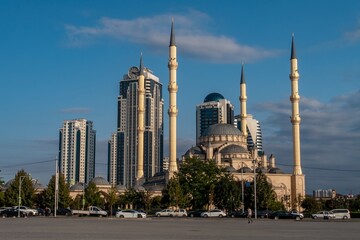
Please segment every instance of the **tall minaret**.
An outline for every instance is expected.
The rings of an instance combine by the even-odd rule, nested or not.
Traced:
[[[170,175],[177,171],[176,152],[176,125],[177,121],[176,120],[178,111],[177,106],[176,100],[176,96],[178,88],[176,81],[176,73],[178,66],[177,57],[176,59],[177,54],[177,50],[175,40],[174,27],[174,23],[172,20],[171,31],[170,41],[169,48],[169,60],[168,64],[169,72],[169,83],[168,87],[169,95],[169,107],[168,111],[169,117],[169,171]]]
[[[246,121],[247,115],[246,100],[247,102],[246,89],[246,84],[244,74],[244,65],[242,65],[241,77],[240,86],[240,95],[239,99],[241,104],[241,110],[240,108],[241,115],[240,113],[241,123],[241,130],[247,140],[247,125]]]
[[[290,64],[290,73],[289,77],[291,81],[291,93],[290,100],[292,104],[292,112],[291,121],[292,125],[293,145],[293,159],[294,163],[293,174],[296,175],[302,175],[301,163],[300,152],[300,125],[301,119],[299,113],[299,102],[300,98],[299,94],[298,85],[299,76],[298,67],[295,48],[294,43],[294,34],[292,37],[291,55]]]
[[[144,109],[145,97],[144,71],[142,59],[142,55],[141,53],[140,62],[140,73],[138,83],[138,146],[137,153],[138,157],[137,166],[137,173],[136,178],[138,181],[143,178],[144,174],[143,168],[144,158],[144,115],[145,107]]]

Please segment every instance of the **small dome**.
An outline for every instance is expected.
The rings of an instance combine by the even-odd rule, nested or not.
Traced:
[[[224,98],[221,94],[214,92],[215,93],[211,93],[206,96],[204,100],[204,104],[206,102],[216,101],[217,102],[222,99],[224,99]]]
[[[203,154],[203,152],[199,147],[195,146],[196,147],[192,147],[184,154],[187,156],[191,154],[195,154],[200,155],[198,154]]]
[[[226,171],[230,173],[236,172],[236,169],[235,168],[231,166],[227,166],[226,168],[225,166]]]
[[[102,177],[96,177],[94,178],[89,182],[94,183],[97,185],[109,185],[109,182],[107,181]]]
[[[33,184],[34,189],[37,190],[43,190],[47,188],[39,182],[37,182]]]
[[[274,174],[283,174],[283,171],[279,168],[271,168],[269,171],[269,173]]]
[[[237,145],[230,145],[228,146],[227,146],[220,151],[223,154],[242,153],[248,153],[248,151],[241,146]]]
[[[74,185],[73,184],[70,188],[70,191],[83,191],[84,189],[84,187],[82,183],[78,183]]]
[[[261,173],[259,172],[263,173],[266,173],[267,172],[265,168],[263,167],[259,167],[256,169],[256,173]]]
[[[252,173],[253,171],[248,167],[243,167],[239,169],[238,172],[241,173]]]
[[[159,184],[160,185],[152,185],[146,186],[146,190],[151,191],[161,191],[165,188],[164,186]]]
[[[119,184],[119,185],[116,186],[116,189],[122,191],[122,190],[125,191],[127,190],[127,187],[124,185]]]
[[[215,124],[208,127],[204,132],[202,136],[221,135],[242,135],[241,131],[238,129],[233,125],[229,124],[225,124],[219,123],[221,124]]]

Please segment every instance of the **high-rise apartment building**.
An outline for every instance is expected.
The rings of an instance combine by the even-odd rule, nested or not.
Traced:
[[[140,71],[139,67],[131,67],[128,72],[120,82],[120,93],[118,97],[118,110],[117,133],[117,162],[116,167],[117,171],[116,180],[117,184],[121,184],[130,187],[136,185],[137,173],[138,153],[137,149],[138,145],[138,82]],[[163,109],[164,101],[162,95],[162,85],[157,77],[148,69],[144,67],[143,72],[145,80],[144,141],[143,171],[145,180],[152,176],[156,173],[162,171],[163,159]]]
[[[263,149],[262,134],[260,123],[258,120],[254,119],[252,115],[251,114],[247,114],[246,120],[247,136],[247,145],[249,150],[253,149],[256,144],[258,154],[262,155],[264,153]],[[241,122],[240,115],[236,115],[238,116],[235,116],[235,125],[240,131],[241,129]]]
[[[196,141],[198,142],[199,137],[202,136],[203,132],[210,126],[214,124],[221,123],[234,124],[234,109],[233,105],[220,94],[218,93],[209,93],[205,98],[202,104],[197,105],[196,110]]]
[[[95,150],[96,132],[93,128],[93,122],[85,119],[77,119],[73,120],[65,120],[62,127],[59,132],[59,171],[64,175],[66,182],[71,184],[80,183],[87,183],[95,176]]]
[[[107,179],[109,183],[113,186],[116,186],[117,182],[117,147],[118,149],[117,140],[117,133],[113,133],[111,136],[111,138],[108,142],[108,171],[107,173],[108,179]]]

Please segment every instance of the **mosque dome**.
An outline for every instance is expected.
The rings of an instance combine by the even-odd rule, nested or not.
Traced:
[[[269,171],[269,173],[274,174],[283,174],[283,171],[279,168],[271,168]]]
[[[123,191],[127,190],[127,187],[124,185],[123,185],[120,184],[116,186],[116,189],[120,191],[125,190]]]
[[[263,167],[258,167],[257,169],[256,167],[256,171],[255,169],[256,173],[261,173],[259,172],[263,173],[266,173],[267,172],[265,168]]]
[[[9,181],[5,183],[4,188],[5,189],[9,188],[11,185],[15,180],[16,179],[13,179],[9,180]]]
[[[228,166],[225,168],[227,172],[231,173],[236,172],[236,169],[235,168],[231,166]]]
[[[226,154],[241,153],[248,153],[248,151],[244,148],[242,146],[236,145],[230,145],[228,146],[227,146],[220,151],[222,154]]]
[[[145,191],[145,188],[143,186],[139,185],[135,185],[134,188],[134,190],[139,192],[140,191]]]
[[[203,154],[203,151],[199,148],[201,147],[196,146],[195,147],[191,147],[185,154],[185,156],[189,156],[191,154],[198,154],[196,155],[200,154]]]
[[[243,167],[239,169],[238,172],[241,173],[252,173],[253,171],[248,167]]]
[[[94,183],[96,184],[94,185],[109,185],[109,182],[107,181],[102,177],[96,177],[94,178],[89,182]]]
[[[202,135],[202,136],[221,135],[242,135],[241,131],[234,126],[235,125],[228,124],[218,123],[220,124],[215,124],[210,126],[206,129]]]
[[[82,183],[78,183],[74,185],[73,184],[70,188],[70,191],[83,191],[84,189],[84,187]]]
[[[216,101],[217,102],[222,99],[226,99],[220,94],[215,92],[213,93],[211,93],[206,96],[204,100],[204,104],[206,102]]]

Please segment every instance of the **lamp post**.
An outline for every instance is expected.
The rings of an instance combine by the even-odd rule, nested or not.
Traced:
[[[20,217],[20,213],[21,199],[21,193],[22,183],[23,179],[27,176],[20,176],[19,179],[19,186],[18,201],[18,217]]]
[[[254,157],[253,161],[254,167],[253,166],[254,176],[254,207],[255,219],[257,219],[257,201],[256,184],[256,171],[257,155],[257,148],[256,143],[253,148],[253,159]]]
[[[244,213],[244,187],[243,172],[243,162],[241,162],[241,179],[242,191],[241,195],[242,193],[242,213]]]

